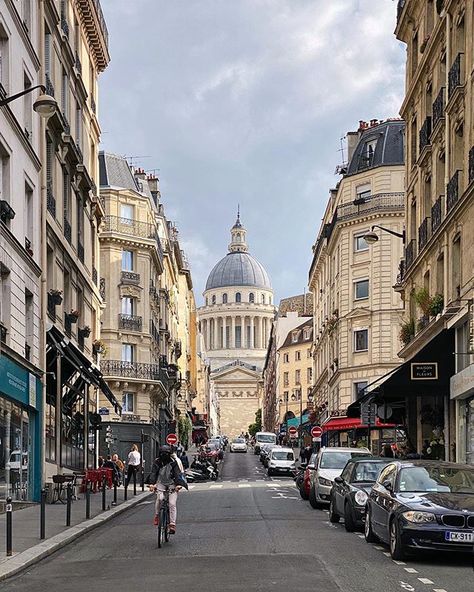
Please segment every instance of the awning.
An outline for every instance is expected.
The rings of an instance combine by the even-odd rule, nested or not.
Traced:
[[[55,349],[66,363],[68,367],[66,374],[61,376],[63,383],[67,382],[75,372],[79,373],[82,380],[88,384],[92,384],[101,390],[105,396],[113,406],[117,413],[121,414],[122,408],[104,379],[100,370],[92,361],[87,358],[81,350],[56,327],[52,326],[47,332],[47,342],[49,347]]]
[[[327,420],[322,426],[323,432],[330,431],[344,431],[354,429],[368,428],[368,425],[362,424],[360,418],[342,417],[334,417]],[[392,428],[396,427],[396,424],[388,423],[389,424],[383,423],[376,417],[376,425],[372,427],[375,429],[380,428]]]

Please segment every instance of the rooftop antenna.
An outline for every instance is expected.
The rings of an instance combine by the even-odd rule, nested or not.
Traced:
[[[338,150],[341,154],[342,164],[345,164],[346,160],[345,162],[344,149],[345,151],[344,145],[345,135],[344,135],[340,137],[340,149]]]
[[[155,168],[153,169],[148,169],[144,172],[149,173],[150,173],[154,175],[156,175],[157,171],[158,173],[160,172],[160,168]]]
[[[124,157],[127,161],[130,167],[134,166],[134,162],[132,161],[145,158],[151,158],[151,156],[145,155],[146,156],[128,155],[124,155]]]

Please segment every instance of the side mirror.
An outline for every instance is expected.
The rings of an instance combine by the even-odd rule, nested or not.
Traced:
[[[344,483],[344,479],[342,477],[338,476],[336,477],[335,477],[334,481],[336,484],[340,484]]]

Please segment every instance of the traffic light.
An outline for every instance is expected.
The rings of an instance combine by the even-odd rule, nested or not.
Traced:
[[[106,427],[106,432],[105,441],[107,444],[111,444],[113,441],[112,431],[112,427],[110,425]]]

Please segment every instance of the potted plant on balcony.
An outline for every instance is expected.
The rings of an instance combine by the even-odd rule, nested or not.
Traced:
[[[98,339],[95,339],[92,345],[94,353],[99,354],[105,355],[107,351],[106,345],[105,344],[102,340]]]
[[[444,298],[442,294],[437,293],[431,298],[430,303],[429,312],[430,316],[436,317],[437,315],[441,314],[444,308]]]
[[[72,309],[68,315],[69,321],[72,323],[76,323],[80,315],[80,313],[78,310]]]
[[[429,292],[426,288],[422,287],[415,291],[414,295],[415,301],[419,307],[422,311],[424,316],[429,316],[430,313],[431,299]]]
[[[90,336],[91,330],[92,329],[88,326],[82,327],[84,328],[79,329],[79,333],[81,336],[86,338]]]
[[[415,323],[413,317],[407,321],[403,322],[400,329],[399,337],[401,342],[406,346],[411,341],[415,334]]]
[[[60,305],[61,304],[63,299],[61,290],[51,289],[49,292],[50,295],[53,303],[56,305]]]

